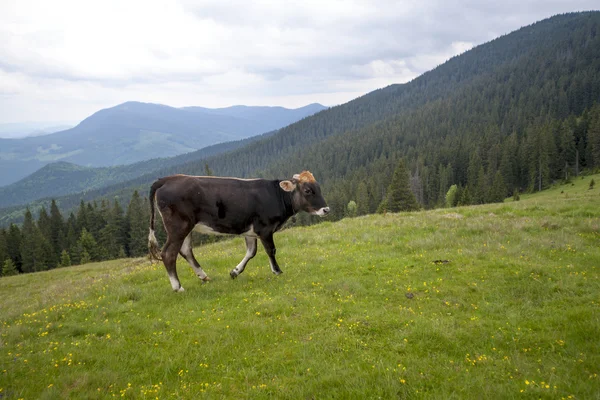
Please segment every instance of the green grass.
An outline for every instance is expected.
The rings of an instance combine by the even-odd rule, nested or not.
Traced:
[[[238,279],[230,280],[229,272],[244,256],[243,240],[238,238],[197,248],[194,252],[213,281],[201,285],[183,259],[177,264],[185,293],[173,293],[163,266],[140,259],[119,260],[0,279],[0,399],[127,398],[273,398],[280,399],[345,398],[421,398],[454,399],[505,398],[600,399],[600,185],[587,191],[590,177],[514,202],[482,206],[362,217],[284,231],[275,236],[283,275],[273,277],[262,248]]]

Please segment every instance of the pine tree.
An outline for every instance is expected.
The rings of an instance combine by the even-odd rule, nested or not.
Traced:
[[[52,231],[51,220],[44,206],[40,210],[37,225],[40,233],[44,239],[41,245],[43,248],[42,253],[45,254],[45,259],[46,269],[53,269],[58,265],[59,261],[59,252],[54,249],[52,245]]]
[[[64,219],[54,199],[52,199],[50,210],[50,240],[54,254],[61,254],[63,250],[67,249],[66,240],[66,229]]]
[[[72,265],[77,265],[79,262],[79,255],[77,247],[78,235],[76,234],[77,224],[75,215],[71,212],[66,223],[65,247],[68,252],[71,259]]]
[[[419,206],[415,197],[415,196],[410,189],[409,174],[405,165],[404,160],[400,160],[394,172],[391,183],[388,188],[387,195],[385,200],[385,210],[390,212],[409,211],[419,210]]]
[[[478,150],[472,152],[469,160],[469,164],[467,170],[467,179],[466,188],[468,189],[469,199],[469,204],[478,204],[482,202],[481,200],[483,197],[483,188],[479,187],[480,182],[479,179],[481,170],[483,167],[481,158]],[[462,198],[461,200],[461,205],[467,205],[466,203],[462,203]]]
[[[45,207],[43,206],[42,206],[39,212],[37,223],[37,225],[42,235],[50,241],[51,233],[50,218]]]
[[[35,259],[36,249],[38,245],[37,242],[37,233],[36,235],[37,228],[34,223],[32,214],[27,207],[24,217],[24,221],[22,225],[22,235],[23,239],[21,242],[21,247],[20,252],[22,256],[22,272],[27,273],[36,271]]]
[[[79,258],[81,264],[85,264],[91,261],[98,261],[97,252],[97,245],[96,241],[90,232],[89,232],[84,228],[81,233],[80,237],[77,243]]]
[[[575,156],[576,158],[576,149],[574,133],[574,129],[569,125],[568,121],[564,121],[560,126],[558,133],[558,139],[559,155],[557,161],[557,171],[566,182],[569,178],[569,171],[570,167],[574,167],[576,163]]]
[[[449,179],[448,175],[447,168],[440,164],[438,166],[439,185],[438,190],[438,197],[436,202],[438,206],[442,206],[447,205],[446,198],[447,192],[449,189]]]
[[[357,215],[365,215],[370,213],[370,198],[368,190],[367,185],[364,181],[361,181],[358,186],[356,191],[357,207]]]
[[[0,262],[9,258],[7,248],[7,232],[4,228],[0,228]]]
[[[550,162],[552,158],[551,154],[553,154],[552,148],[554,144],[551,133],[547,127],[535,127],[528,131],[528,136],[530,183],[530,187],[532,191],[540,191],[549,185],[550,177]]]
[[[76,216],[76,220],[75,233],[77,237],[79,237],[83,229],[90,230],[90,218],[88,214],[88,210],[83,200],[81,200]]]
[[[6,259],[3,264],[2,271],[2,276],[9,276],[16,275],[19,273],[14,263],[11,259]]]
[[[387,195],[380,203],[377,208],[376,213],[381,214],[385,214],[389,211],[388,208],[388,200]]]
[[[503,202],[507,192],[503,177],[500,171],[497,171],[494,177],[491,188],[489,192],[489,196],[488,201],[493,203],[498,202]]]
[[[32,214],[28,208],[26,211],[22,228],[21,254],[22,260],[22,272],[31,272],[40,271],[48,269],[48,262],[50,257],[49,250],[49,242],[43,236],[33,220]]]
[[[8,256],[13,262],[18,271],[19,270],[22,271],[22,265],[21,248],[22,236],[20,228],[15,224],[11,224],[7,232],[6,239],[6,249]]]
[[[118,257],[122,248],[124,249],[127,244],[126,226],[126,222],[123,215],[123,210],[118,202],[115,198],[113,207],[107,211],[106,220],[106,225],[100,230],[98,243],[99,242],[101,252],[101,259],[114,259]]]
[[[517,149],[518,147],[518,141],[516,133],[512,133],[503,143],[502,154],[499,168],[503,176],[504,182],[510,188],[517,186],[519,181],[518,172],[518,161],[517,157],[518,153]]]
[[[91,256],[90,255],[87,250],[82,250],[80,256],[80,264],[82,265],[90,263],[92,260]]]
[[[89,202],[86,207],[87,212],[89,221],[89,227],[88,231],[97,241],[100,236],[100,231],[105,227],[107,223],[106,219],[109,212],[109,203],[103,200],[102,203],[103,203],[101,208],[99,208],[97,202],[93,200],[93,204]]]
[[[66,267],[71,266],[71,259],[68,252],[65,250],[64,249],[61,253],[60,266],[62,267]]]
[[[476,183],[474,188],[473,199],[473,204],[484,204],[486,201],[487,194],[489,190],[489,186],[487,182],[487,177],[482,166],[479,170]]]
[[[418,164],[413,176],[409,174],[410,178],[410,187],[409,185],[411,191],[414,195],[418,204],[424,204],[425,200],[424,196],[424,192],[422,180],[419,171],[419,166]]]
[[[588,130],[588,145],[590,149],[590,153],[592,160],[591,166],[596,167],[596,168],[600,167],[600,104],[595,105],[590,112],[590,124]]]
[[[468,185],[462,192],[458,202],[457,205],[461,206],[473,204],[473,202],[469,189]]]
[[[147,245],[148,223],[149,218],[146,218],[146,214],[141,199],[137,190],[133,194],[127,209],[126,219],[128,227],[127,231],[129,256],[135,257],[144,256],[147,252]]]

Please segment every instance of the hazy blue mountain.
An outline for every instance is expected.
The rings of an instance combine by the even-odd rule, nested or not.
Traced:
[[[323,106],[317,103],[313,103],[303,107],[295,109],[287,109],[282,107],[246,106],[241,105],[224,108],[211,109],[200,107],[189,107],[183,108],[186,110],[211,114],[215,115],[226,116],[254,121],[263,121],[266,125],[270,124],[270,128],[265,131],[275,130],[288,125],[301,119],[323,110]]]
[[[192,107],[176,108],[158,104],[127,102],[114,107],[98,111],[73,128],[47,135],[17,139],[0,139],[0,186],[15,182],[51,162],[64,161],[90,167],[104,167],[128,164],[159,157],[169,157],[190,152],[222,142],[240,140],[279,128],[326,108],[318,104],[292,110],[279,107],[260,107],[254,112],[252,107],[241,106],[215,110]]]
[[[152,159],[131,164],[108,167],[86,167],[62,161],[50,163],[19,181],[0,188],[0,208],[30,203],[42,198],[59,197],[84,191],[88,192],[97,190],[145,175],[152,174],[157,177],[167,168],[172,168],[193,161],[206,158],[237,149],[257,140],[273,135],[275,131],[236,141],[226,142],[206,147],[197,151],[172,157]]]

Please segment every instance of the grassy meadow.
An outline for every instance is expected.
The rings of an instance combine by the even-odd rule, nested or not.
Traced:
[[[0,399],[209,398],[256,399],[390,398],[477,399],[594,399],[600,396],[600,175],[595,175],[596,187],[589,191],[589,176],[535,195],[525,196],[518,202],[409,213],[367,216],[282,231],[275,236],[283,276],[273,276],[262,248],[237,280],[231,280],[228,273],[246,254],[241,237],[194,249],[197,257],[212,281],[202,285],[182,258],[177,262],[184,293],[173,293],[163,266],[144,259],[124,259],[0,279]]]

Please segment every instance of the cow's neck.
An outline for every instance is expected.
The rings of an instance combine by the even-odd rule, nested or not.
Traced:
[[[300,211],[297,206],[294,201],[294,192],[284,192],[283,200],[284,200],[285,209],[286,215],[286,219],[294,215]]]

